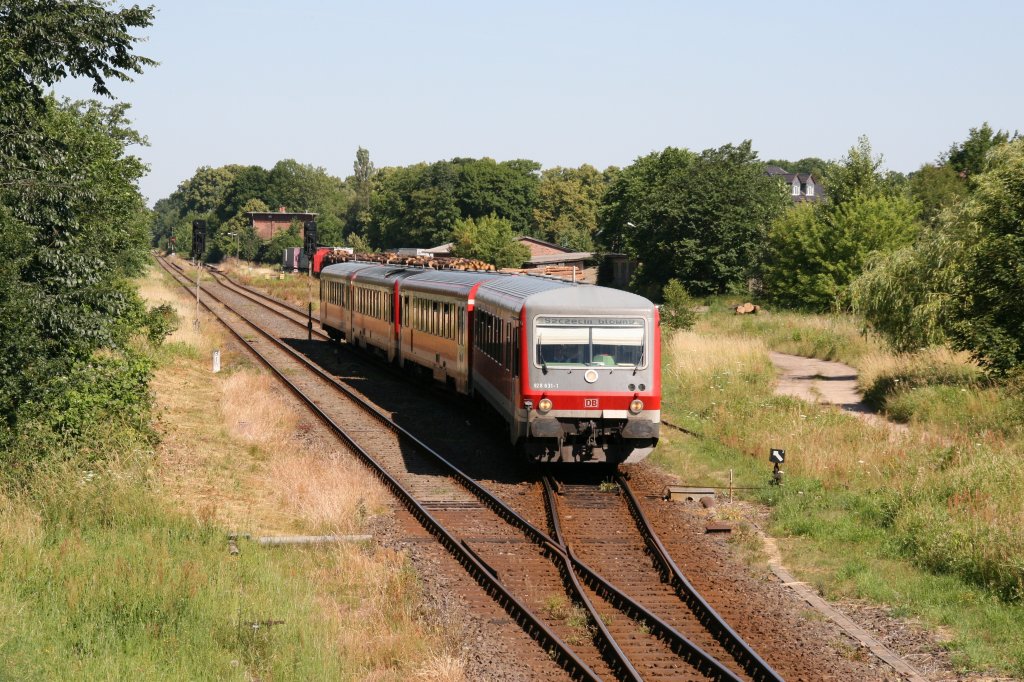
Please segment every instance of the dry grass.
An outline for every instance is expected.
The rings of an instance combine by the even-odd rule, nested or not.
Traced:
[[[671,362],[666,364],[665,369],[673,375],[685,375],[710,377],[722,372],[730,372],[742,369],[760,369],[767,358],[767,347],[761,339],[737,336],[714,337],[695,332],[680,331],[674,334],[662,350],[671,358]]]
[[[298,410],[292,397],[269,376],[256,369],[246,356],[231,350],[225,335],[213,321],[202,324],[199,333],[183,330],[170,340],[195,351],[176,355],[158,371],[153,383],[162,438],[155,472],[158,488],[183,512],[229,529],[259,535],[289,533],[350,533],[364,531],[369,517],[387,513],[390,498],[383,486],[335,441],[319,434],[308,416]],[[458,623],[430,624],[423,622],[419,583],[404,555],[371,547],[341,546],[328,548],[259,550],[243,546],[243,551],[293,552],[300,559],[292,577],[316,591],[323,617],[332,623],[329,632],[338,632],[337,651],[357,678],[383,680],[464,680]],[[143,282],[142,294],[152,304],[169,302],[181,313],[190,314],[189,305],[173,283],[152,270]],[[224,349],[222,374],[210,373],[208,352],[214,348]]]
[[[703,424],[699,429],[729,447],[760,457],[770,447],[784,447],[788,454],[787,469],[793,473],[816,478],[830,485],[844,483],[852,478],[879,477],[891,462],[901,460],[907,442],[891,440],[888,430],[881,428],[865,428],[860,420],[835,408],[773,395],[775,371],[768,356],[768,347],[762,339],[754,337],[711,336],[693,332],[678,332],[665,343],[665,392],[669,417],[688,415]]]
[[[870,390],[883,377],[888,376],[927,375],[931,377],[963,377],[967,382],[980,383],[982,376],[982,370],[967,352],[957,352],[945,347],[932,347],[914,353],[898,354],[881,351],[872,352],[861,357],[857,364],[858,372],[858,385],[862,391]]]
[[[17,539],[19,543],[35,545],[43,537],[43,524],[39,513],[30,506],[17,499],[13,499],[0,492],[0,553],[5,550],[5,539]]]
[[[213,350],[216,341],[221,340],[217,334],[204,332],[212,325],[216,325],[216,320],[200,307],[199,328],[194,323],[196,312],[195,300],[185,297],[184,291],[160,266],[153,264],[138,282],[139,294],[151,307],[169,303],[178,315],[179,327],[166,339],[166,343],[182,345],[206,356]]]
[[[228,258],[218,266],[221,270],[243,284],[257,288],[286,301],[303,308],[312,300],[314,311],[318,310],[319,280],[300,273],[283,273],[278,269]]]

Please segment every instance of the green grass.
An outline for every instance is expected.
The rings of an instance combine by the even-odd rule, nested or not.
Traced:
[[[229,556],[227,533],[239,530],[214,522],[214,518],[232,518],[256,533],[274,514],[305,524],[294,509],[263,509],[255,505],[275,489],[260,486],[259,476],[232,481],[233,472],[223,466],[223,457],[247,452],[252,461],[237,464],[248,468],[268,453],[233,438],[218,425],[218,389],[209,385],[209,351],[222,343],[208,320],[201,336],[187,321],[164,345],[148,350],[158,367],[159,420],[185,429],[196,413],[208,423],[209,431],[189,430],[189,460],[175,470],[175,452],[154,449],[154,432],[112,414],[92,427],[81,444],[65,444],[54,431],[28,431],[11,454],[0,453],[8,462],[31,461],[34,466],[0,470],[0,679],[139,680],[408,679],[427,667],[459,663],[458,624],[425,620],[449,615],[425,610],[419,581],[406,557],[368,546],[264,548],[240,539],[240,556]],[[176,300],[174,286],[153,270],[143,284],[147,300]],[[251,498],[236,513],[218,514],[217,505],[231,506],[236,491]],[[179,474],[190,483],[182,497],[174,497]],[[249,362],[241,359],[220,376],[242,371]],[[166,444],[176,439],[174,429],[160,429]],[[203,382],[187,399],[180,390]]]
[[[860,358],[883,349],[883,344],[877,336],[866,332],[864,322],[852,316],[840,314],[805,314],[764,309],[758,314],[736,315],[730,307],[746,300],[735,297],[716,297],[707,301],[710,311],[700,317],[695,330],[700,333],[726,334],[761,339],[771,350],[827,360],[833,360],[855,365]]]
[[[774,372],[766,353],[779,340],[761,323],[710,316],[696,332],[665,340],[665,417],[705,436],[696,438],[667,430],[651,460],[691,484],[725,485],[732,470],[736,487],[759,488],[743,494],[772,508],[771,533],[779,537],[786,565],[830,596],[861,598],[885,604],[897,615],[913,616],[950,634],[957,664],[973,670],[997,669],[1024,676],[1024,542],[1019,490],[1024,477],[1024,412],[1018,392],[985,385],[972,369],[925,368],[916,375],[954,384],[929,385],[928,380],[888,393],[888,409],[906,408],[912,427],[905,440],[830,408],[772,395]],[[787,449],[786,478],[783,487],[769,486],[771,466],[766,459],[771,446]],[[867,362],[876,351],[862,353],[856,361]],[[744,334],[746,325],[758,325],[758,333]]]
[[[336,678],[351,674],[331,644],[339,635],[330,619],[324,619],[311,584],[289,578],[326,558],[309,552],[274,553],[244,544],[241,556],[229,558],[224,530],[167,510],[149,495],[139,473],[122,468],[85,469],[71,466],[38,475],[28,499],[7,500],[5,512],[18,520],[0,538],[0,679],[246,679],[247,673],[270,678]],[[251,622],[283,619],[282,626],[252,628]]]

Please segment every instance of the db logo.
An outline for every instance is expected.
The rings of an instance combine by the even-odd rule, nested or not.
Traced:
[[[597,398],[586,398],[584,401],[584,408],[598,408],[599,404]]]

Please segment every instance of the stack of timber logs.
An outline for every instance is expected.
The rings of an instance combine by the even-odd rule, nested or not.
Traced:
[[[748,302],[748,303],[741,304],[733,307],[735,314],[739,315],[744,314],[757,314],[760,310],[759,306]]]
[[[356,253],[352,254],[342,251],[329,252],[324,257],[324,265],[357,261],[362,262],[440,269],[471,271],[496,271],[493,265],[474,259],[449,257],[413,256],[403,256],[387,253]]]
[[[525,269],[519,268],[502,268],[501,272],[520,274],[539,275],[553,277],[570,281],[575,277],[575,281],[579,282],[583,282],[583,273],[581,268],[575,268],[571,266],[540,266],[538,267]]]

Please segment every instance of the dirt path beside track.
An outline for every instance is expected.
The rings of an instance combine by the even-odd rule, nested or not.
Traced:
[[[906,425],[894,423],[880,416],[863,402],[863,397],[857,386],[857,369],[842,363],[786,354],[772,351],[769,356],[779,373],[775,392],[779,395],[787,395],[811,402],[834,405],[843,411],[848,412],[876,426],[885,426],[896,432],[907,432]]]

